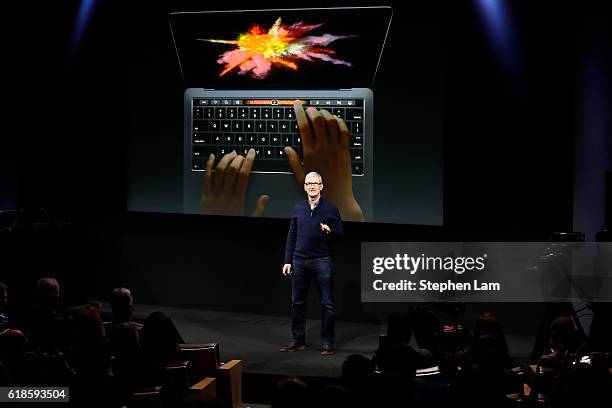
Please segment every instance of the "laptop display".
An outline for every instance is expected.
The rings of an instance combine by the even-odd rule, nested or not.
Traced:
[[[292,148],[305,168],[301,138],[292,103],[297,99],[305,110],[309,106],[321,108],[344,120],[349,131],[348,149],[350,173],[353,192],[363,212],[357,219],[373,219],[373,94],[369,87],[374,79],[391,19],[391,9],[387,7],[309,9],[173,13],[169,17],[182,74],[188,87],[184,100],[185,114],[183,211],[189,213],[201,213],[202,174],[211,155],[219,160],[232,151],[245,157],[252,148],[256,154],[252,167],[247,202],[253,202],[263,195],[275,197],[266,208],[266,216],[288,217],[293,204],[303,197],[303,189],[296,183],[285,149]],[[214,214],[223,214],[223,209],[216,209]]]
[[[251,88],[296,89],[332,89],[370,87],[375,75],[391,19],[391,7],[370,7],[365,8],[300,9],[290,10],[255,10],[243,11],[174,13],[169,16],[182,74],[188,87],[203,87],[215,89],[247,89]]]

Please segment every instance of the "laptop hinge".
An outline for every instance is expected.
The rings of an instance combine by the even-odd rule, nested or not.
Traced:
[[[350,91],[354,88],[342,88],[340,89],[338,90],[340,91]],[[211,88],[202,88],[202,90],[207,91],[214,91],[217,89]]]

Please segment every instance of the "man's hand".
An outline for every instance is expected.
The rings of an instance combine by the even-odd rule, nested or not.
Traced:
[[[330,227],[326,224],[321,223],[320,226],[321,226],[321,230],[325,232],[327,234],[331,233],[331,231]]]
[[[202,191],[200,201],[200,213],[211,215],[236,215],[241,216],[245,215],[245,201],[247,189],[255,156],[255,149],[250,149],[246,157],[239,155],[234,151],[223,156],[216,166],[216,170],[213,175],[213,165],[216,157],[211,153],[206,163]],[[258,217],[263,216],[269,199],[268,195],[262,195],[258,200],[251,216]]]
[[[351,162],[349,147],[349,131],[344,120],[332,115],[324,109],[319,110],[311,106],[304,111],[300,102],[295,100],[294,108],[303,146],[304,166],[300,164],[300,159],[295,150],[290,147],[285,147],[285,152],[298,183],[302,187],[306,173],[312,171],[320,173],[325,183],[323,195],[330,199],[338,208],[342,219],[346,221],[364,221],[364,215],[353,194]]]
[[[292,274],[291,269],[291,264],[284,264],[283,268],[282,269],[282,274],[285,276],[290,276]]]

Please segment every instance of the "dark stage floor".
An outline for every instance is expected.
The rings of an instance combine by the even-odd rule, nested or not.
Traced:
[[[278,351],[279,347],[287,343],[290,336],[290,317],[271,316],[145,305],[137,305],[134,317],[144,319],[151,311],[160,310],[171,316],[181,334],[187,343],[219,342],[222,361],[234,359],[243,360],[243,369],[245,374],[297,375],[307,377],[332,377],[339,378],[342,364],[348,355],[356,353],[371,357],[378,345],[378,334],[385,331],[385,326],[340,321],[336,322],[336,355],[324,357],[319,355],[319,335],[320,325],[318,320],[307,320],[307,350],[302,352],[282,353]],[[511,353],[517,363],[525,362],[532,349],[534,336],[506,333]],[[102,309],[109,310],[106,303]]]

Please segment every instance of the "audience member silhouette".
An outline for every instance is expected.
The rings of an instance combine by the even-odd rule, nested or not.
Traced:
[[[402,343],[409,344],[411,341],[413,333],[413,318],[411,313],[391,313],[387,319],[387,332],[386,337],[381,337],[381,340],[384,339],[381,345],[388,344],[397,344]],[[416,355],[416,359],[415,361],[417,368],[425,368],[433,366],[435,360],[432,353],[428,350],[421,348],[414,348]]]
[[[122,401],[126,402],[129,398],[130,394],[133,390],[147,385],[143,380],[143,364],[137,328],[128,322],[118,324],[113,330],[111,339],[113,347],[112,371],[118,382],[120,387],[120,393]]]
[[[414,405],[416,400],[414,379],[416,372],[416,352],[412,347],[405,343],[390,343],[378,349],[373,359],[373,363],[380,373],[375,384],[375,392],[380,403],[385,406],[393,406],[396,402],[402,406],[410,406]]]
[[[360,354],[353,354],[348,356],[342,365],[341,372],[341,379],[344,387],[351,392],[356,393],[364,392],[372,374],[372,363],[370,359]]]
[[[589,338],[587,348],[591,351],[612,352],[612,324],[609,323],[612,322],[612,302],[605,303],[592,303],[591,308],[593,313],[593,317],[589,333]]]
[[[118,402],[118,388],[115,379],[111,374],[110,365],[112,353],[110,341],[105,335],[103,324],[98,311],[89,305],[80,309],[74,321],[74,327],[70,360],[72,365],[76,370],[78,374],[71,390],[71,401],[84,404],[91,404],[97,406],[116,406]]]
[[[141,345],[143,360],[145,367],[144,373],[145,377],[145,381],[152,385],[156,385],[161,383],[164,369],[168,363],[174,362],[178,360],[178,344],[183,342],[174,324],[169,316],[160,311],[152,312],[146,319],[142,331],[142,338]]]
[[[37,280],[35,303],[33,307],[29,321],[29,336],[33,346],[45,348],[54,347],[60,347],[64,345],[69,331],[68,323],[60,309],[60,286],[56,279],[48,277],[44,277]]]
[[[498,352],[503,362],[503,367],[509,369],[513,367],[513,363],[511,358],[509,355],[509,351],[505,335],[501,326],[497,318],[491,313],[483,313],[478,319],[474,327],[472,338],[468,346],[461,352],[457,355],[457,362],[460,364],[471,364],[474,358],[473,354],[475,345],[482,336],[491,336],[496,339],[499,348]]]
[[[413,313],[413,328],[415,339],[417,342],[419,348],[427,350],[431,352],[437,362],[441,363],[445,358],[440,345],[440,322],[436,316],[431,311],[425,307],[416,307]]]
[[[131,393],[138,387],[164,385],[163,374],[166,365],[178,360],[177,345],[183,341],[170,317],[161,312],[151,313],[146,319],[139,338],[139,326],[132,321],[133,299],[128,288],[117,288],[112,294],[113,322],[110,337],[106,335],[98,310],[91,306],[82,307],[71,318],[60,310],[60,286],[54,278],[42,278],[36,284],[36,300],[31,311],[30,331],[7,329],[0,331],[0,386],[69,386],[73,406],[102,407],[129,406]],[[486,313],[480,316],[474,327],[472,340],[460,354],[447,353],[440,341],[441,331],[438,320],[426,308],[419,308],[412,314],[393,314],[388,317],[387,335],[372,360],[360,354],[351,355],[342,363],[341,384],[312,389],[302,378],[290,377],[278,382],[272,397],[272,407],[351,406],[360,408],[397,406],[426,408],[454,404],[475,407],[505,407],[513,404],[508,395],[522,392],[522,383],[513,376],[509,348],[501,324],[493,314]],[[549,396],[552,408],[581,406],[606,407],[611,405],[612,376],[604,326],[592,326],[589,341],[581,347],[582,339],[571,317],[559,316],[551,322],[547,350],[535,362],[552,375],[547,378],[538,374],[532,386],[536,395],[543,393]],[[421,364],[419,350],[409,346],[414,334],[420,346],[426,344],[446,364],[460,368],[435,377],[416,377],[415,373]],[[193,394],[184,398],[172,399],[172,406],[195,407],[220,407],[223,403],[218,399]],[[6,302],[0,292],[0,314]],[[162,393],[162,404],[168,404],[168,400]]]
[[[344,405],[356,407],[365,407],[369,404],[372,377],[373,373],[373,365],[370,359],[360,354],[353,354],[348,356],[342,365],[341,374],[341,379],[343,387],[350,393],[350,404]]]
[[[122,287],[118,287],[112,291],[110,299],[110,304],[112,312],[112,321],[105,323],[105,328],[107,336],[112,337],[112,332],[117,325],[126,323],[132,325],[137,331],[142,329],[142,324],[133,321],[134,301],[131,291],[129,289]]]
[[[41,368],[37,356],[31,352],[30,346],[27,338],[24,333],[19,330],[13,329],[9,329],[0,336],[0,359],[6,371],[8,383],[13,386],[25,386],[42,382],[44,379],[41,374]]]
[[[575,354],[580,344],[578,332],[572,319],[567,316],[561,316],[554,319],[550,327],[551,337],[549,346],[539,360],[541,366],[553,368],[559,368],[568,364],[574,360]]]
[[[97,310],[90,306],[85,306],[79,311],[74,321],[74,328],[72,337],[72,345],[71,358],[73,366],[80,374],[95,375],[107,373],[109,368],[111,352],[111,345],[109,340],[105,335],[104,328],[99,314]]]
[[[272,396],[272,401],[271,408],[304,408],[311,407],[310,398],[311,397],[309,388],[305,381],[297,377],[287,377],[277,383]]]
[[[458,402],[463,406],[486,407],[498,406],[502,407],[511,405],[512,401],[507,398],[506,394],[519,391],[515,386],[510,372],[505,368],[507,355],[504,348],[504,344],[495,336],[486,334],[475,338],[471,345],[470,357],[469,362],[463,364],[455,382]]]
[[[352,399],[350,394],[344,387],[337,385],[328,385],[318,392],[315,400],[313,406],[324,408],[351,407],[356,407],[355,403]]]

